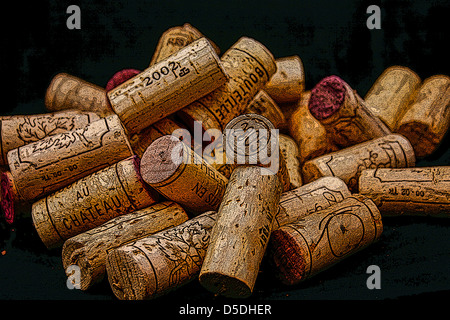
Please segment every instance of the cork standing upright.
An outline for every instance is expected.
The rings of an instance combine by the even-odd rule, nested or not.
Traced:
[[[211,238],[199,277],[200,284],[212,292],[229,297],[240,298],[251,296],[258,273],[260,264],[264,255],[272,229],[273,221],[278,210],[279,201],[281,192],[281,187],[278,177],[273,174],[262,175],[262,171],[267,169],[255,166],[236,167],[232,174],[219,210],[217,220],[211,232]]]
[[[124,124],[130,134],[138,132],[165,117],[177,111],[209,93],[226,82],[228,78],[216,53],[208,40],[202,37],[163,60],[151,66],[142,72],[107,93],[112,108]]]

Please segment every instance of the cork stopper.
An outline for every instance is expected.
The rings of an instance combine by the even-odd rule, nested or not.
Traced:
[[[17,200],[19,196],[16,189],[10,172],[3,172],[0,179],[1,191],[1,206],[4,213],[5,219],[9,224],[13,223],[15,215],[15,207],[14,205]]]
[[[340,108],[344,101],[346,94],[347,89],[345,81],[340,78],[336,76],[332,75],[323,79],[311,90],[311,94],[309,102],[309,109],[311,113],[315,118],[320,120],[325,119],[333,115]]]
[[[182,163],[183,155],[185,154],[183,146],[181,141],[175,137],[170,135],[166,135],[154,141],[146,150],[142,158],[141,173],[143,178],[147,183],[152,184],[159,183],[166,180],[171,177]]]
[[[126,81],[140,73],[141,71],[134,69],[124,69],[115,73],[107,83],[106,87],[105,88],[106,92],[107,92],[113,89]]]

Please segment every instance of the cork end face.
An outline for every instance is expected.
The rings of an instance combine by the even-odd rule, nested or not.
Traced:
[[[269,250],[272,260],[273,265],[277,272],[277,276],[284,284],[293,285],[299,282],[305,278],[306,268],[306,263],[303,257],[303,251],[296,243],[289,234],[282,229],[279,229],[272,232],[269,243]]]
[[[344,102],[347,90],[345,81],[338,77],[333,75],[323,79],[311,90],[311,94],[309,102],[309,108],[310,112],[316,119],[321,120],[328,118],[337,112],[343,103]]]
[[[15,200],[14,197],[13,187],[9,178],[7,172],[2,173],[0,178],[1,194],[1,206],[3,210],[6,222],[12,224],[14,221],[15,212],[14,203]]]
[[[205,289],[218,295],[221,295],[228,298],[245,298],[249,297],[252,293],[252,289],[244,282],[234,277],[231,277],[227,275],[216,272],[205,272],[200,274],[199,279],[200,283]]]
[[[144,153],[141,160],[140,169],[141,174],[144,181],[151,185],[164,181],[171,177],[175,173],[179,166],[183,163],[184,147],[183,143],[177,138],[171,135],[166,135],[154,141],[147,149]]]
[[[134,69],[123,69],[123,70],[116,72],[108,82],[105,88],[106,92],[110,91],[111,90],[125,82],[140,73],[141,71]]]
[[[132,251],[125,249],[127,250],[117,249],[112,251],[108,254],[106,264],[106,270],[109,283],[114,294],[119,300],[142,300],[152,298],[156,291],[156,278],[149,277],[148,272],[152,271],[152,266],[145,259],[141,260],[138,260],[139,253]]]

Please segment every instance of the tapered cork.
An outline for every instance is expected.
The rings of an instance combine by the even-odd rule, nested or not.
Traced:
[[[392,168],[413,167],[415,164],[414,150],[408,140],[402,136],[397,134],[393,134],[381,138],[375,139],[362,143],[307,161],[303,166],[302,171],[302,175],[305,182],[309,182],[324,176],[335,176],[341,178],[349,187],[352,192],[358,191],[358,180],[362,171],[366,169],[383,168]]]
[[[377,206],[383,216],[402,216],[413,215],[439,217],[450,217],[450,167],[446,166],[405,168],[398,169],[384,168],[365,170],[361,173],[359,180],[359,193],[371,198]]]
[[[222,64],[226,72],[229,76],[229,80],[222,86],[209,94],[186,107],[178,113],[189,128],[193,128],[195,121],[202,121],[203,130],[213,129],[224,130],[227,123],[238,115],[242,114],[249,103],[264,85],[276,71],[276,65],[272,53],[264,46],[252,38],[242,37],[228,50],[224,53],[221,59]]]
[[[284,134],[280,134],[279,136],[280,150],[282,154],[286,164],[287,173],[289,174],[290,189],[294,189],[299,187],[302,185],[301,168],[298,158],[300,157],[298,145],[296,143],[290,136]]]
[[[236,167],[231,176],[221,205],[219,209],[216,223],[211,232],[211,237],[205,258],[203,262],[199,277],[200,284],[210,291],[227,297],[242,298],[250,296],[253,290],[260,264],[264,255],[271,232],[274,218],[277,213],[281,191],[281,186],[277,175],[264,175],[260,172],[267,169],[254,166]]]
[[[66,269],[71,265],[76,265],[80,267],[81,274],[80,285],[81,290],[86,290],[91,287],[96,283],[102,280],[106,272],[106,262],[107,254],[112,250],[126,244],[148,236],[162,230],[176,226],[188,220],[188,216],[181,206],[173,202],[165,201],[133,212],[116,217],[95,228],[84,232],[65,241],[62,250],[62,258],[64,269]]]
[[[311,90],[311,94],[309,102],[309,109],[312,115],[322,123],[335,144],[342,147],[345,147],[390,134],[391,132],[387,126],[378,118],[371,114],[361,97],[342,79],[336,76],[330,76],[323,79]]]
[[[222,66],[220,60],[208,40],[202,37],[163,60],[151,66],[142,72],[107,93],[112,108],[119,117],[130,134],[138,132],[143,129],[177,111],[204,96],[219,87],[227,81],[228,77]]]
[[[109,252],[107,259],[106,267],[109,283],[113,292],[117,298],[124,300],[138,300],[155,298],[173,290],[193,280],[199,273],[210,238],[210,232],[216,220],[216,212],[210,211],[197,216],[175,227],[170,228],[120,247]]]
[[[416,91],[420,85],[421,81],[420,77],[413,71],[407,67],[399,66],[391,66],[385,70],[377,79],[364,98],[367,107],[373,115],[382,120],[393,132],[396,130],[397,122],[406,111],[415,95]]]
[[[445,134],[448,130],[450,126],[450,77],[443,75],[435,75],[435,76],[425,79],[423,83],[419,88],[417,94],[406,112],[399,120],[397,124],[397,132],[408,138],[412,144],[417,157],[424,157],[432,154],[440,144]]]
[[[369,198],[355,194],[325,209],[314,212],[295,223],[283,226],[272,233],[268,250],[277,275],[284,284],[293,285],[311,277],[325,270],[376,241],[380,236],[383,230],[381,215],[377,207]]]
[[[106,116],[114,113],[107,98],[105,89],[101,87],[66,73],[58,73],[52,80],[46,92],[45,103],[47,110],[52,111],[59,111],[69,109],[74,109],[91,112],[95,112],[101,116]]]
[[[7,157],[12,179],[21,199],[26,200],[32,200],[49,194],[91,173],[106,167],[133,154],[124,128],[116,115],[112,115],[93,122],[82,128],[51,136],[9,151]]]
[[[142,157],[141,168],[142,177],[149,185],[167,198],[180,204],[189,211],[195,214],[199,214],[206,211],[217,210],[222,200],[228,180],[184,143],[172,135],[168,135],[160,138],[153,142],[147,149]]]
[[[115,217],[147,207],[156,202],[158,198],[158,194],[146,185],[139,172],[139,159],[135,155],[81,179],[66,187],[61,189],[50,195],[35,202],[32,207],[32,219],[39,236],[48,249],[60,246],[68,239],[76,235],[98,226]]]

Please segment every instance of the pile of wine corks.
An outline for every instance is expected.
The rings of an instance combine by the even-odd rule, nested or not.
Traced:
[[[306,91],[304,68],[300,56],[274,57],[269,49],[255,39],[242,37],[223,53],[215,44],[190,24],[168,29],[161,37],[143,72],[132,66],[113,75],[104,88],[66,73],[59,73],[52,78],[44,99],[48,114],[1,117],[1,205],[7,221],[11,223],[21,215],[32,223],[45,246],[50,249],[59,248],[67,275],[75,264],[80,270],[79,288],[86,291],[100,281],[108,281],[114,295],[120,299],[152,299],[194,280],[213,294],[236,298],[251,297],[264,258],[271,262],[265,265],[284,284],[295,285],[315,275],[379,240],[383,229],[382,219],[391,216],[424,215],[440,218],[450,217],[450,166],[416,167],[416,158],[429,156],[438,148],[450,124],[450,77],[438,74],[423,81],[407,67],[395,66],[386,68],[363,99],[346,81],[335,75],[329,75]],[[249,163],[230,163],[222,161],[227,154],[211,153],[209,142],[223,142],[226,129],[239,127],[244,130],[267,128],[276,133],[277,144],[270,150],[277,155],[275,171],[259,158]]]

